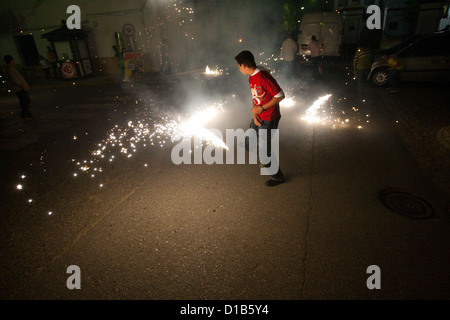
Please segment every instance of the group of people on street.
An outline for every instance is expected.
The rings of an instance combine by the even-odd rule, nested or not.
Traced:
[[[279,159],[272,157],[272,131],[277,129],[281,116],[279,103],[285,98],[284,92],[270,72],[262,67],[256,65],[253,54],[249,51],[241,51],[235,58],[240,72],[249,77],[250,90],[252,94],[252,105],[251,109],[252,119],[250,123],[250,128],[255,130],[258,139],[265,139],[267,156],[272,163],[259,164],[263,167],[271,167],[275,161],[277,170],[265,184],[271,187],[279,185],[285,181],[284,174],[279,165]],[[4,59],[6,66],[6,74],[13,91],[18,97],[21,110],[21,117],[27,119],[35,119],[30,110],[30,104],[31,100],[28,94],[29,86],[26,80],[17,70],[12,55],[5,55]],[[353,65],[358,87],[358,97],[364,97],[363,83],[367,78],[373,59],[372,47],[365,43],[360,43],[355,51]],[[281,59],[286,63],[285,68],[289,68],[291,72],[294,68],[295,55],[299,50],[298,45],[289,35],[281,46]],[[320,60],[323,44],[313,35],[308,45],[317,74],[320,74]],[[398,89],[396,80],[402,65],[401,61],[386,57],[391,69],[389,82],[393,89]],[[43,68],[50,69],[49,63],[40,55]],[[49,77],[50,70],[46,70],[45,75]],[[53,59],[49,58],[51,64]]]
[[[280,52],[280,58],[283,63],[282,71],[289,77],[290,77],[297,72],[295,61],[295,57],[299,52],[299,47],[298,43],[294,40],[290,34],[288,34],[282,44]],[[319,77],[323,72],[321,63],[321,59],[323,47],[323,43],[318,41],[317,37],[313,34],[310,41],[308,44],[307,50],[310,50],[311,55],[311,59],[313,67],[313,79]]]
[[[354,75],[356,79],[358,99],[364,100],[366,93],[365,87],[367,80],[373,61],[373,55],[376,50],[380,48],[382,34],[382,30],[371,30],[364,28],[359,34],[354,27],[350,26],[348,32],[344,35],[342,43],[341,60],[345,63],[351,63],[353,66]],[[297,42],[293,40],[291,35],[287,35],[286,39],[282,43],[280,54],[280,58],[283,62],[282,72],[289,77],[297,72],[294,61],[296,55],[299,51],[299,46]],[[305,49],[309,50],[313,69],[312,79],[319,78],[323,72],[321,60],[324,44],[318,40],[316,36],[312,35],[310,41]],[[398,58],[385,56],[386,61],[389,66],[388,75],[388,88],[390,92],[399,92],[399,75],[404,66]]]

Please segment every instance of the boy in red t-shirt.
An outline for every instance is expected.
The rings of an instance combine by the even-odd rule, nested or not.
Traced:
[[[253,100],[253,105],[252,109],[253,119],[250,124],[250,128],[255,129],[258,135],[260,129],[267,129],[267,155],[271,157],[271,129],[278,129],[278,124],[281,116],[280,111],[279,102],[283,100],[285,96],[283,91],[275,80],[266,69],[256,66],[255,60],[253,54],[249,51],[241,51],[235,58],[242,74],[249,75],[249,82]],[[266,181],[266,186],[276,186],[284,181],[284,175],[279,166],[277,173],[273,175],[270,180]],[[265,167],[270,167],[270,164],[266,164]]]

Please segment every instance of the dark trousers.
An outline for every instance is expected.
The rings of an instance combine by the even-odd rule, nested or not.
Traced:
[[[319,78],[321,75],[320,70],[321,66],[321,62],[322,58],[321,56],[316,56],[318,57],[311,57],[313,71],[312,69],[312,77],[315,78]]]
[[[367,83],[367,78],[369,74],[370,70],[368,69],[363,69],[361,70],[357,70],[356,77],[357,87],[357,91],[358,99],[364,99],[366,96],[366,89],[365,87]]]
[[[348,43],[343,45],[343,52],[342,50],[343,56],[343,62],[346,63],[352,63],[354,58],[355,53],[357,48],[357,44],[352,43]]]
[[[255,124],[253,120],[251,120],[250,127],[250,128],[255,130],[257,135],[258,139],[263,139],[267,141],[267,156],[271,158],[271,130],[273,129],[277,129],[281,116],[276,119],[269,121],[261,121],[261,126],[259,127]],[[285,177],[279,165],[278,166],[278,170],[276,174],[272,175],[272,178],[277,180],[281,180]],[[259,135],[259,130],[261,129],[266,129],[266,136],[263,137]],[[272,165],[269,163],[264,166],[269,167]],[[279,158],[275,160],[279,162]]]
[[[21,117],[23,118],[27,117],[31,117],[32,115],[29,109],[30,109],[31,100],[27,92],[23,90],[19,90],[21,91],[16,92],[17,97],[18,97],[21,109]]]
[[[53,62],[51,63],[52,75],[54,79],[59,79],[59,77],[60,79],[58,70],[57,66],[57,63],[55,62]]]
[[[52,78],[50,70],[50,68],[43,68],[45,74],[45,78],[47,79],[51,79]]]
[[[282,74],[284,74],[287,78],[291,78],[295,76],[296,74],[296,69],[295,60],[291,61],[283,61],[281,68]]]

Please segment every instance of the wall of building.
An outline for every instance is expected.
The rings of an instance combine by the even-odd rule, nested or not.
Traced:
[[[416,34],[422,34],[431,33],[439,30],[439,22],[442,17],[443,13],[443,2],[433,2],[431,3],[424,3],[420,5],[420,11],[418,19],[416,30]]]
[[[143,52],[145,72],[158,71],[161,60],[161,46],[163,37],[167,37],[167,41],[174,70],[180,72],[212,66],[222,63],[234,63],[234,57],[239,51],[248,49],[259,53],[265,50],[269,51],[280,46],[282,41],[278,36],[282,29],[283,8],[281,2],[270,0],[260,0],[257,7],[254,0],[240,0],[237,5],[236,0],[126,0],[44,0],[28,1],[2,0],[0,6],[7,9],[3,12],[12,12],[18,22],[8,29],[0,27],[0,37],[1,53],[21,56],[13,37],[25,34],[32,34],[38,50],[42,56],[50,42],[40,37],[43,34],[59,28],[62,20],[70,17],[66,12],[68,5],[78,5],[81,10],[81,23],[83,30],[88,31],[88,45],[96,74],[121,72],[112,46],[116,44],[114,36],[116,32],[120,33],[126,49]],[[135,29],[134,37],[129,38],[124,35],[122,29],[125,24],[132,24]],[[29,3],[27,7],[23,2]]]
[[[21,20],[20,27],[0,35],[1,55],[10,54],[15,56],[19,67],[23,62],[14,38],[23,35],[32,35],[39,53],[45,57],[47,51],[46,47],[50,44],[46,39],[42,39],[41,35],[56,29],[62,25],[61,21],[66,19],[71,15],[66,13],[68,5],[78,5],[81,10],[82,28],[88,32],[88,43],[91,56],[96,73],[116,73],[120,71],[115,53],[112,47],[115,43],[114,32],[119,32],[127,44],[126,49],[130,51],[132,47],[136,50],[143,51],[146,71],[152,71],[159,68],[161,39],[164,29],[170,31],[176,29],[177,34],[183,25],[179,25],[183,15],[190,14],[184,6],[176,5],[182,1],[134,0],[125,1],[119,0],[99,0],[93,1],[71,0],[52,0],[40,1],[38,6],[30,6],[18,1],[2,0],[2,6],[10,8]],[[135,36],[131,38],[125,37],[122,30],[123,26],[129,23],[135,27]],[[180,37],[173,37],[169,39],[169,46],[180,45]],[[166,15],[163,21],[158,17],[158,12]]]

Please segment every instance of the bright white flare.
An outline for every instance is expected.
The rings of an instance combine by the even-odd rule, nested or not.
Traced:
[[[216,76],[220,76],[218,75],[222,74],[223,70],[217,68],[214,70],[210,69],[208,65],[207,67],[206,65],[205,74]]]
[[[205,141],[213,146],[223,148],[228,150],[228,148],[224,142],[210,131],[203,127],[205,124],[212,120],[217,116],[218,112],[223,110],[222,106],[223,105],[219,103],[218,105],[213,107],[209,107],[203,110],[197,112],[183,124],[173,123],[171,127],[172,132],[169,133],[173,141],[184,139],[191,139],[193,136],[202,141]]]
[[[295,103],[293,98],[289,97],[285,97],[280,103],[280,106],[284,108],[289,108],[293,106],[294,106]]]
[[[327,95],[320,97],[306,110],[305,114],[302,118],[302,120],[305,120],[310,123],[316,123],[323,122],[324,120],[320,115],[319,111],[323,103],[331,97],[331,94],[327,94]]]

